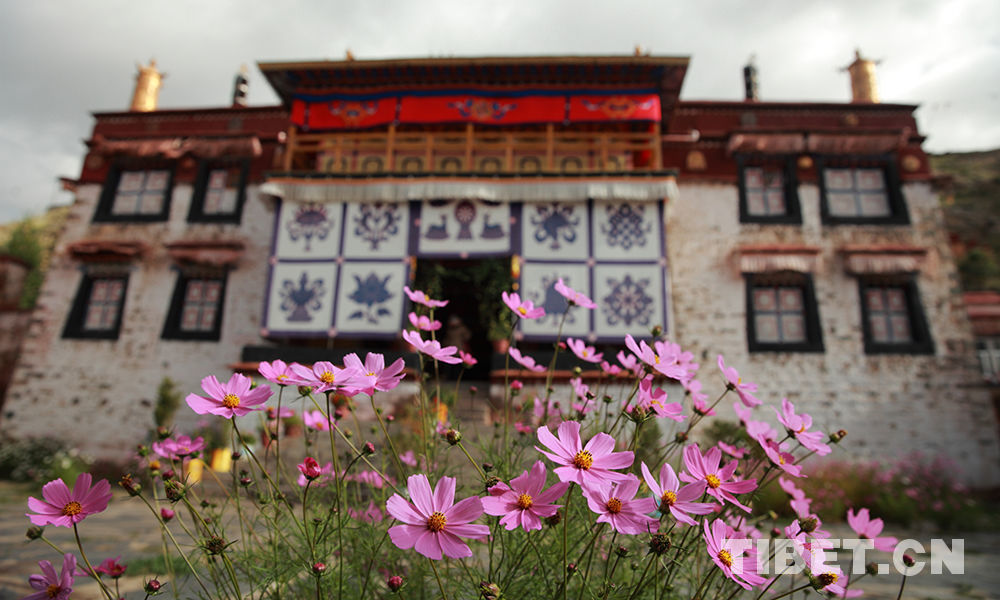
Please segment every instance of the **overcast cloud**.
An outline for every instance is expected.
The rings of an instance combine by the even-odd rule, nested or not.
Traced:
[[[850,95],[847,75],[839,70],[853,60],[854,49],[882,61],[878,68],[880,94],[884,102],[921,104],[916,116],[930,152],[1000,148],[1000,1],[856,0],[834,2],[713,0],[706,1],[650,0],[639,2],[426,0],[253,2],[245,0],[146,2],[124,0],[102,2],[6,2],[0,10],[0,76],[0,222],[42,212],[49,205],[71,201],[56,182],[59,176],[78,177],[86,139],[92,127],[91,112],[128,109],[137,63],[154,58],[167,76],[159,99],[162,108],[225,106],[229,102],[233,76],[242,63],[250,65],[250,104],[276,104],[277,98],[256,69],[256,61],[342,59],[348,47],[358,59],[442,56],[597,54],[630,54],[636,44],[656,55],[691,57],[682,99],[741,99],[741,67],[752,53],[757,59],[761,100],[847,101]]]

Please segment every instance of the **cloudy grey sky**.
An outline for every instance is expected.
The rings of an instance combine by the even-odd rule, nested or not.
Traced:
[[[93,111],[126,110],[131,97],[137,64],[153,57],[166,74],[159,105],[165,108],[224,106],[229,101],[233,76],[243,62],[251,66],[250,103],[256,106],[278,101],[256,69],[256,61],[342,59],[348,47],[358,59],[441,56],[568,54],[630,54],[636,44],[656,55],[690,56],[691,62],[681,95],[685,99],[741,99],[741,67],[751,54],[757,55],[761,100],[848,101],[849,81],[840,68],[851,62],[855,48],[881,61],[878,72],[882,101],[921,104],[916,116],[930,152],[1000,148],[1000,3],[995,0],[841,0],[830,2],[799,0],[693,0],[591,1],[372,0],[367,2],[212,0],[148,2],[97,0],[86,2],[3,2],[0,11],[0,222],[42,212],[47,206],[72,200],[56,183],[59,176],[77,177]]]

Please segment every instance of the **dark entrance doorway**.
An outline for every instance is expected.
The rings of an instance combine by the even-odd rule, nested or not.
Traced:
[[[510,257],[477,259],[418,259],[414,285],[434,298],[449,300],[448,306],[435,310],[435,318],[442,322],[442,327],[437,333],[437,338],[444,345],[456,345],[460,349],[470,353],[480,362],[462,376],[464,381],[488,379],[493,350],[491,339],[504,335],[498,332],[504,319],[501,292],[511,290]],[[460,368],[444,369],[448,379],[457,379]]]

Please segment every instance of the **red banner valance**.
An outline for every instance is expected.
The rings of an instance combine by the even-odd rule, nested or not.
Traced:
[[[383,98],[372,100],[338,100],[306,103],[299,100],[294,100],[291,117],[293,122],[298,125],[303,125],[311,129],[340,129],[369,127],[389,123],[395,119],[397,98]]]
[[[563,121],[565,114],[565,99],[561,96],[489,97],[485,96],[458,95],[450,96],[402,97],[399,118],[402,123],[468,122],[491,124],[506,124],[552,122]]]
[[[571,98],[569,117],[569,121],[657,121],[661,119],[661,114],[659,97],[653,94],[643,95],[587,96],[575,96]]]

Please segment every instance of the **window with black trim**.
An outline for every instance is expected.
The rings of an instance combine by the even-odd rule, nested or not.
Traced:
[[[118,221],[141,222],[163,221],[168,219],[171,193],[173,181],[173,166],[166,162],[148,163],[129,162],[115,165],[111,170],[104,186],[94,219],[96,221]]]
[[[737,160],[739,170],[740,222],[749,223],[801,224],[801,214],[797,190],[797,180],[794,168],[794,161],[790,158],[758,158],[750,156],[739,156]]]
[[[809,275],[793,272],[746,274],[748,346],[750,351],[822,352],[824,348],[812,280]]]
[[[908,214],[901,192],[899,177],[892,161],[887,158],[828,158],[818,159],[822,200],[821,211],[823,222],[831,224],[909,224]]]
[[[117,339],[120,331],[128,281],[128,273],[86,273],[81,281],[63,332],[64,338],[105,339]]]
[[[226,283],[226,272],[180,272],[177,281],[162,336],[167,339],[196,340],[216,340],[220,339],[222,317]]]
[[[865,347],[865,352],[870,354],[891,353],[911,354],[934,353],[934,348],[914,277],[907,275],[887,275],[883,276],[865,276],[859,278],[859,286]]]
[[[200,163],[188,220],[194,222],[218,222],[239,223],[245,198],[245,188],[249,167],[248,161],[214,160]]]

